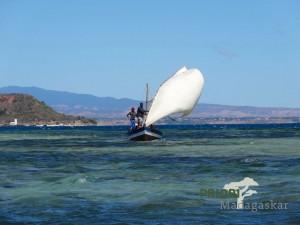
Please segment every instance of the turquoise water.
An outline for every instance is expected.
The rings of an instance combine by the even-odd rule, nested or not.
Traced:
[[[0,224],[169,224],[300,224],[300,124],[285,125],[185,126],[168,126],[160,127],[166,139],[147,143],[127,142],[126,127],[45,128],[0,128]],[[203,189],[221,189],[227,183],[241,180],[245,177],[251,177],[260,184],[253,188],[259,193],[245,199],[245,202],[259,202],[270,200],[288,203],[288,210],[259,210],[255,212],[248,210],[222,210],[219,203],[224,199],[214,198],[200,194]]]

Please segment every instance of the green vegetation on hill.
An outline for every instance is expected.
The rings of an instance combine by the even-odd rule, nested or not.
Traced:
[[[87,124],[95,124],[96,121],[86,118],[67,115],[54,111],[51,107],[47,106],[44,102],[38,100],[31,95],[23,94],[0,94],[0,124],[7,124],[17,118],[19,124],[66,124],[82,125]]]

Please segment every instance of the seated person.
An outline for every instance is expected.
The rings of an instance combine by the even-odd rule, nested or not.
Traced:
[[[137,125],[137,129],[139,129],[143,127],[142,121],[138,119]]]

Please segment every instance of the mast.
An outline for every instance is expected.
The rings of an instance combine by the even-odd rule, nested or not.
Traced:
[[[149,91],[149,86],[147,82],[146,85],[146,97],[145,106],[145,110],[148,111],[148,105]]]

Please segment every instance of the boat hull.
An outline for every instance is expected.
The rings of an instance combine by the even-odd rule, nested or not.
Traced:
[[[162,133],[160,131],[148,128],[141,128],[139,129],[134,131],[130,131],[129,134],[129,140],[136,141],[151,141],[157,139],[161,139],[162,137]]]

